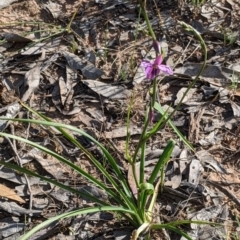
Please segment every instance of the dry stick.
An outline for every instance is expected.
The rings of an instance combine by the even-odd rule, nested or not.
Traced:
[[[32,200],[33,196],[31,189],[31,186],[26,174],[24,172],[24,177],[25,177],[29,192],[30,197],[29,202],[29,213],[30,211],[28,221],[30,224],[31,220],[32,204],[33,198]],[[16,141],[14,139],[12,144],[11,140],[8,138],[6,138],[11,146],[18,160],[18,164],[22,167],[23,167],[21,158],[20,157],[17,151],[16,145]],[[10,125],[11,133],[12,135],[16,135],[14,133],[14,126],[12,125]]]

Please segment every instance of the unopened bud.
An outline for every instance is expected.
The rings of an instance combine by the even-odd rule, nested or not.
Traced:
[[[161,53],[161,48],[160,44],[157,40],[153,40],[153,44],[152,44],[155,51],[156,51],[157,55]]]
[[[149,116],[149,124],[151,125],[153,123],[154,117],[154,111],[151,109],[150,108],[149,114],[148,118]]]

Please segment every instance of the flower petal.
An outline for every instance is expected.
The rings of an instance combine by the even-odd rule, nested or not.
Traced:
[[[160,55],[158,55],[154,62],[155,67],[156,66],[160,66],[163,60],[162,56]]]
[[[154,79],[155,75],[154,74],[154,70],[152,66],[149,67],[145,69],[146,78],[149,80],[150,80]]]
[[[153,63],[147,60],[144,60],[142,61],[140,67],[141,65],[144,69],[145,74],[147,79],[149,80],[153,79]]]
[[[154,65],[148,60],[143,60],[140,65],[140,66],[145,68],[149,66],[150,66]]]
[[[158,68],[152,68],[151,74],[151,78],[148,78],[152,80],[155,78],[159,75],[160,71]]]
[[[160,65],[159,64],[158,69],[165,74],[173,75],[173,71],[172,70],[169,66],[165,65]]]

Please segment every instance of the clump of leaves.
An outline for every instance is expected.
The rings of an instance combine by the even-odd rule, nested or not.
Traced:
[[[70,125],[53,122],[45,116],[23,105],[30,111],[43,120],[23,119],[11,119],[15,121],[27,122],[31,124],[38,124],[48,126],[55,128],[63,134],[63,136],[80,149],[85,154],[104,176],[107,180],[108,184],[103,183],[67,159],[45,147],[26,139],[13,135],[1,132],[0,135],[4,137],[13,139],[24,142],[57,159],[70,167],[80,175],[84,177],[90,182],[107,193],[109,197],[109,201],[103,201],[96,197],[92,194],[87,192],[83,192],[61,183],[51,178],[47,178],[29,170],[0,160],[0,164],[25,174],[32,176],[38,177],[43,180],[71,192],[84,197],[96,204],[94,207],[85,208],[72,211],[58,215],[43,222],[21,237],[21,240],[26,240],[34,233],[50,224],[54,221],[83,214],[87,214],[102,211],[116,212],[130,223],[137,230],[134,230],[131,239],[137,239],[141,233],[147,233],[147,239],[150,239],[150,231],[153,229],[160,229],[165,228],[177,232],[188,239],[192,239],[185,233],[176,227],[179,225],[188,224],[192,221],[181,221],[171,222],[163,224],[159,223],[153,223],[153,209],[158,193],[159,187],[163,184],[164,170],[174,148],[174,141],[170,140],[167,145],[157,163],[147,182],[145,179],[144,172],[144,157],[141,157],[140,170],[140,178],[138,179],[135,166],[136,161],[133,156],[129,161],[131,167],[134,175],[135,183],[137,187],[137,196],[134,196],[126,180],[124,175],[118,166],[115,160],[103,145],[82,130]],[[111,166],[114,175],[109,173],[99,161],[75,139],[73,133],[86,137],[100,148],[106,160]],[[144,152],[146,142],[156,129],[157,124],[163,121],[164,115],[160,120],[147,135],[141,136],[141,143],[138,149]],[[158,180],[159,172],[161,177]],[[194,223],[204,223],[198,221]]]

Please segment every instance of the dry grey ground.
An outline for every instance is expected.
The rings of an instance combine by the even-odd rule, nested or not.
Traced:
[[[150,84],[144,80],[144,75],[138,63],[146,56],[151,56],[151,40],[148,36],[146,26],[138,10],[136,1],[105,1],[57,0],[53,1],[37,0],[13,1],[0,0],[0,13],[1,40],[0,47],[0,102],[1,116],[34,117],[20,106],[18,100],[20,99],[36,110],[43,113],[55,121],[74,125],[85,130],[107,146],[125,172],[131,185],[131,180],[124,154],[126,131],[126,114],[132,92],[135,96],[131,117],[131,150],[136,145],[144,117],[144,110],[149,98],[147,89]],[[157,36],[167,53],[166,63],[174,69],[174,76],[162,78],[158,88],[158,100],[165,109],[175,106],[201,66],[203,55],[199,42],[186,32],[177,24],[177,20],[182,20],[195,27],[202,35],[208,49],[207,67],[172,120],[182,133],[194,146],[196,152],[190,152],[178,138],[170,126],[166,125],[147,145],[146,164],[146,172],[151,170],[153,165],[161,154],[168,139],[173,138],[177,143],[166,171],[164,193],[159,195],[155,216],[163,222],[184,219],[209,220],[224,223],[224,227],[198,226],[193,225],[183,229],[195,239],[240,239],[240,227],[236,222],[240,207],[240,124],[240,94],[238,81],[240,81],[240,41],[239,37],[240,7],[238,0],[209,0],[199,7],[185,0],[149,0],[147,3],[149,16]],[[45,219],[78,207],[92,206],[87,200],[80,198],[32,177],[26,177],[2,167],[0,173],[0,239],[17,239],[26,231]],[[128,239],[132,228],[125,222],[118,222],[113,214],[96,214],[89,216],[82,216],[53,224],[30,239]],[[83,191],[87,188],[103,200],[106,196],[56,160],[20,143],[11,142],[7,139],[1,139],[0,153],[2,160],[15,162],[39,173],[75,187]],[[81,152],[77,151],[69,142],[51,130],[33,125],[0,121],[0,131],[10,132],[44,145],[62,154],[95,176],[99,176],[98,172]],[[84,138],[79,138],[82,144],[101,160],[101,154],[95,146]],[[153,239],[180,239],[180,237],[169,233],[153,233]],[[76,13],[70,32],[64,31],[74,13]],[[156,113],[155,120],[160,117]],[[110,172],[108,164],[104,163]]]

